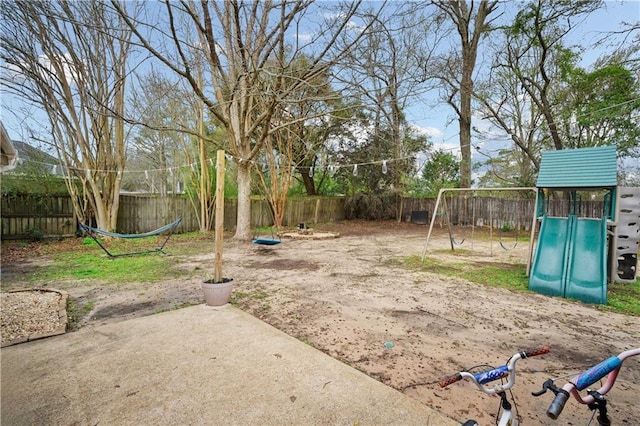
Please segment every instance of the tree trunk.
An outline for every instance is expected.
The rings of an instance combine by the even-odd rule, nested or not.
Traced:
[[[490,31],[491,27],[487,20],[488,16],[494,11],[498,3],[494,0],[481,0],[473,17],[474,2],[469,4],[464,0],[451,0],[447,2],[440,2],[434,1],[434,4],[447,14],[454,24],[460,37],[460,51],[461,61],[459,86],[452,85],[452,90],[448,101],[456,110],[460,127],[459,139],[461,152],[460,183],[460,188],[471,188],[471,183],[471,102],[474,88],[473,73],[476,63],[478,46],[483,34]],[[455,94],[459,92],[459,105],[454,102]]]
[[[473,88],[473,84],[471,78],[471,73],[472,69],[463,69],[463,78],[460,95],[460,115],[459,119],[461,159],[460,170],[460,188],[471,188],[471,95]]]
[[[302,178],[305,188],[306,192],[308,196],[312,196],[317,195],[316,191],[315,184],[313,177],[310,177],[309,174],[310,167],[307,167],[303,169],[302,168],[301,173]]]
[[[251,201],[250,197],[251,193],[251,164],[245,161],[238,164],[237,173],[238,196],[236,232],[233,239],[243,241],[251,240],[251,225],[250,221],[251,217]]]

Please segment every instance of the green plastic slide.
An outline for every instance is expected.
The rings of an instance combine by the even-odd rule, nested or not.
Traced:
[[[607,304],[607,291],[606,240],[607,236],[606,219],[579,218],[574,220],[572,226],[571,241],[564,297],[580,300],[586,303]]]
[[[600,219],[580,218],[573,215],[567,218],[551,217],[544,216],[542,222],[534,260],[529,279],[529,289],[542,294],[576,299],[587,303],[606,304],[607,296],[607,275],[606,256],[607,239],[606,218]]]
[[[569,239],[570,227],[570,222],[568,218],[543,216],[541,228],[539,235],[533,265],[530,274],[529,285],[529,289],[535,292],[551,296],[559,296],[564,297],[564,281],[563,279],[566,262],[567,243]]]

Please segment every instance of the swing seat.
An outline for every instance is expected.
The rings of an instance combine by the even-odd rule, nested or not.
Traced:
[[[258,238],[253,240],[253,243],[259,245],[268,245],[268,246],[280,244],[281,242],[280,240],[268,238]]]

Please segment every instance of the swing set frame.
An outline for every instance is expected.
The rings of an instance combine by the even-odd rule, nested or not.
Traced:
[[[451,220],[448,209],[445,194],[449,192],[453,193],[466,192],[473,193],[475,198],[475,192],[487,192],[530,191],[534,194],[535,206],[532,213],[531,226],[531,232],[527,260],[526,276],[529,276],[532,259],[537,217],[536,216],[538,200],[538,188],[534,187],[522,187],[504,188],[500,188],[443,188],[439,191],[434,210],[431,219],[427,238],[423,250],[421,260],[424,262],[433,228],[441,202],[443,202],[451,246],[451,250],[454,251],[454,239],[451,224]],[[475,225],[475,217],[473,217],[471,222],[472,230],[472,241]],[[489,220],[490,226],[490,234],[492,237],[493,223],[493,219]],[[475,216],[475,202],[473,208],[473,216]],[[460,242],[458,245],[463,243],[465,239]],[[501,241],[501,246],[506,249],[502,243]]]

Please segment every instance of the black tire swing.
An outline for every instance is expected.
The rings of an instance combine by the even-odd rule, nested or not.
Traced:
[[[446,203],[446,196],[445,198],[445,211],[447,214],[449,219],[448,222],[449,234],[452,245],[459,246],[463,244],[467,238],[466,235],[463,235],[462,239],[459,241],[455,238],[451,224],[451,215],[449,215],[449,211],[448,207]],[[473,198],[472,209],[472,218],[471,222],[472,232],[471,237],[473,240],[473,234],[475,222],[475,200],[476,196],[474,194]],[[466,222],[463,220],[458,219],[459,224],[461,221],[464,228],[468,222]],[[465,202],[464,211],[466,217],[467,210],[467,206]],[[460,212],[460,203],[458,203],[458,212]],[[453,197],[450,198],[453,200]]]
[[[505,222],[503,222],[498,231],[499,239],[499,243],[502,248],[506,251],[512,250],[516,248],[518,244],[519,240],[519,233],[520,227],[519,214],[517,224],[515,228],[515,241],[511,247],[506,246],[503,240],[503,236],[505,232]],[[504,218],[503,203],[501,203],[500,212],[500,218]],[[511,228],[510,223],[509,226]]]

